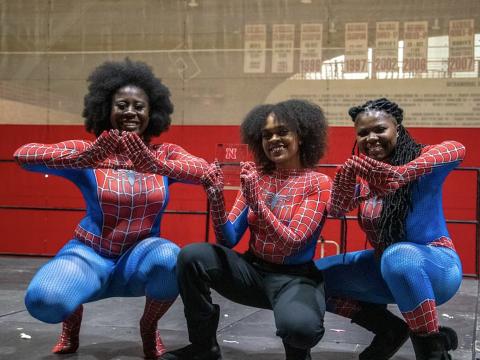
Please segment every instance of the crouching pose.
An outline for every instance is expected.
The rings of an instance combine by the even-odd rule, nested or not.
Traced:
[[[223,177],[219,164],[212,164],[203,181],[211,204],[211,212],[218,244],[190,244],[180,251],[177,272],[181,296],[185,306],[185,312],[191,344],[181,349],[164,354],[160,359],[209,360],[221,359],[221,354],[216,338],[216,333],[219,317],[219,306],[212,303],[210,289],[215,289],[218,293],[235,302],[250,306],[273,310],[277,335],[283,340],[287,359],[292,360],[310,359],[310,348],[319,342],[324,333],[323,319],[325,310],[323,279],[313,262],[316,243],[326,217],[326,206],[330,196],[331,181],[326,175],[314,171],[313,167],[322,156],[325,148],[327,125],[323,112],[318,106],[299,100],[290,100],[273,105],[262,105],[252,110],[246,117],[241,126],[242,136],[253,152],[257,164],[245,163],[241,167],[241,189],[230,212],[226,213],[223,192]],[[243,254],[231,250],[239,241],[247,229],[250,229],[249,250]]]
[[[457,347],[456,333],[452,329],[439,326],[437,306],[452,298],[460,286],[462,277],[462,267],[447,229],[442,207],[442,196],[441,189],[446,177],[465,157],[465,146],[455,141],[445,141],[440,144],[424,146],[416,143],[402,125],[404,111],[396,104],[382,97],[350,109],[349,114],[354,122],[358,147],[361,155],[351,157],[338,170],[333,183],[330,213],[338,217],[359,206],[359,222],[374,250],[359,251],[317,260],[315,265],[324,272],[327,300],[327,310],[351,318],[353,322],[375,333],[374,341],[360,354],[360,360],[373,359],[377,360],[390,358],[407,339],[410,334],[417,360],[450,359],[449,351]],[[388,303],[397,303],[405,321],[393,315],[385,308]]]
[[[89,77],[89,91],[85,97],[84,117],[86,129],[97,136],[96,141],[70,140],[55,144],[25,144],[14,153],[15,160],[27,170],[58,175],[70,180],[80,189],[87,206],[86,214],[74,231],[73,238],[57,254],[36,273],[27,290],[25,304],[31,315],[40,320],[49,323],[63,322],[62,335],[53,349],[54,353],[73,353],[77,351],[83,311],[82,304],[110,297],[146,296],[145,309],[139,324],[145,358],[156,358],[165,351],[156,324],[178,296],[175,266],[179,249],[177,245],[159,236],[162,213],[167,204],[169,184],[176,181],[199,183],[208,165],[204,160],[194,157],[177,145],[164,143],[160,145],[150,144],[150,139],[168,129],[173,108],[168,90],[145,63],[127,60],[120,62],[107,62],[98,67]]]

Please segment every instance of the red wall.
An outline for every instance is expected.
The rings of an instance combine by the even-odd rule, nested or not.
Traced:
[[[82,126],[12,125],[0,125],[3,140],[0,144],[0,168],[3,184],[0,188],[0,199],[1,210],[0,225],[3,231],[0,242],[0,253],[19,254],[52,255],[67,241],[71,238],[74,227],[84,213],[80,211],[57,211],[5,209],[6,206],[77,208],[84,208],[80,193],[75,186],[64,179],[25,171],[21,169],[15,164],[4,160],[10,160],[16,148],[27,142],[55,143],[67,139],[93,138],[85,134]],[[169,131],[161,136],[161,141],[177,143],[193,154],[212,161],[215,153],[215,143],[239,143],[239,132],[237,126],[173,126]],[[444,200],[447,219],[462,219],[475,220],[476,190],[476,172],[456,171],[447,178],[444,194]],[[447,139],[452,139],[462,142],[467,148],[467,157],[461,166],[480,166],[480,154],[478,140],[480,136],[480,129],[466,128],[414,128],[410,131],[419,142],[431,144],[440,142]],[[187,215],[165,214],[162,224],[162,236],[182,245],[196,241],[205,241],[205,215]],[[475,225],[450,224],[449,228],[456,247],[462,259],[465,274],[474,274],[477,251],[475,241]],[[185,210],[206,211],[206,198],[200,186],[176,184],[171,187],[171,199],[166,210]],[[327,164],[342,163],[351,151],[354,129],[346,127],[332,127],[330,131],[329,149],[322,163]],[[364,247],[364,238],[355,221],[350,221],[348,228],[348,250],[360,249]],[[339,220],[333,219],[327,222],[323,235],[325,239],[339,241]],[[328,243],[325,248],[326,254],[333,254],[336,248]],[[228,191],[227,202],[231,203],[235,195],[235,191]],[[335,168],[328,168],[324,172],[332,176]],[[214,241],[211,226],[209,240]],[[245,240],[239,247],[245,249]]]

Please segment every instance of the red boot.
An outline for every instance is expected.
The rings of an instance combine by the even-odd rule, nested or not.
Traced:
[[[144,355],[146,359],[155,359],[165,353],[166,349],[163,343],[158,330],[157,327],[158,320],[163,316],[173,303],[173,301],[167,301],[163,302],[146,297],[145,309],[142,317],[140,320],[140,330],[143,346]]]
[[[60,337],[56,345],[52,348],[52,352],[58,354],[64,354],[75,353],[79,346],[79,335],[83,312],[83,305],[81,305],[62,323],[62,332]]]

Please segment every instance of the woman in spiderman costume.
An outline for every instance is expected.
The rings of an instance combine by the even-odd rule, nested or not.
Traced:
[[[27,144],[19,148],[13,156],[24,169],[63,176],[78,186],[85,200],[87,208],[86,215],[76,227],[73,238],[56,255],[36,273],[27,290],[25,300],[26,307],[32,316],[47,323],[63,323],[62,333],[52,352],[64,354],[76,352],[79,345],[79,334],[83,310],[82,304],[110,297],[146,296],[145,309],[140,321],[140,330],[145,358],[156,358],[165,351],[157,327],[157,322],[168,309],[178,295],[175,267],[179,247],[159,236],[162,213],[167,204],[169,185],[176,181],[199,183],[202,175],[208,168],[208,163],[191,155],[177,145],[165,143],[158,145],[150,144],[150,139],[168,129],[171,121],[170,115],[173,111],[169,89],[154,75],[148,64],[126,60],[118,62],[106,62],[95,69],[89,77],[88,92],[85,97],[83,114],[86,130],[98,136],[95,141],[72,140],[54,144]]]
[[[242,137],[252,150],[258,167],[251,163],[243,163],[240,168],[241,187],[231,211],[226,212],[223,194],[223,175],[218,163],[212,164],[203,181],[211,206],[211,212],[218,244],[190,244],[180,251],[177,269],[180,291],[185,307],[185,313],[191,344],[181,349],[164,354],[160,359],[177,359],[200,360],[221,359],[221,354],[216,338],[216,333],[219,317],[219,307],[211,302],[210,287],[231,300],[246,305],[273,310],[278,335],[283,340],[287,359],[310,359],[310,348],[319,342],[324,333],[323,320],[325,309],[323,280],[313,261],[316,243],[326,217],[326,205],[330,197],[331,179],[312,169],[324,153],[326,142],[327,122],[321,109],[317,106],[301,100],[290,100],[273,105],[262,105],[253,109],[246,117],[241,126]],[[251,233],[248,252],[242,254],[232,250],[248,228]]]
[[[447,351],[457,348],[457,338],[454,329],[439,326],[436,306],[446,302],[455,294],[461,284],[462,274],[461,264],[448,233],[442,207],[442,186],[446,177],[465,157],[465,147],[456,141],[445,141],[440,144],[423,146],[415,142],[403,126],[403,110],[388,99],[380,98],[350,109],[349,113],[355,125],[356,137],[360,156],[353,156],[340,167],[334,179],[329,213],[335,216],[341,216],[359,206],[359,221],[373,249],[353,252],[317,260],[315,265],[324,272],[327,301],[327,310],[349,318],[355,323],[373,332],[375,336],[372,342],[359,356],[360,360],[373,359],[389,359],[407,339],[410,334],[417,359],[451,359]],[[385,308],[388,303],[397,303],[405,321],[393,315]]]

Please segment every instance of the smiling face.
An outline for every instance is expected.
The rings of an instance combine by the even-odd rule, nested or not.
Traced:
[[[117,129],[121,131],[134,132],[141,136],[149,124],[149,102],[148,97],[144,90],[134,85],[128,85],[118,89],[113,96],[110,120],[113,129]]]
[[[373,110],[368,110],[358,115],[355,120],[355,129],[359,151],[369,157],[379,161],[387,162],[396,146],[398,134],[397,130],[398,126],[395,118],[383,111]]]
[[[277,121],[274,114],[270,114],[267,118],[264,126],[262,129],[262,146],[267,158],[274,163],[277,169],[292,169],[301,168],[299,145],[299,140],[297,134],[289,129],[286,124]]]

